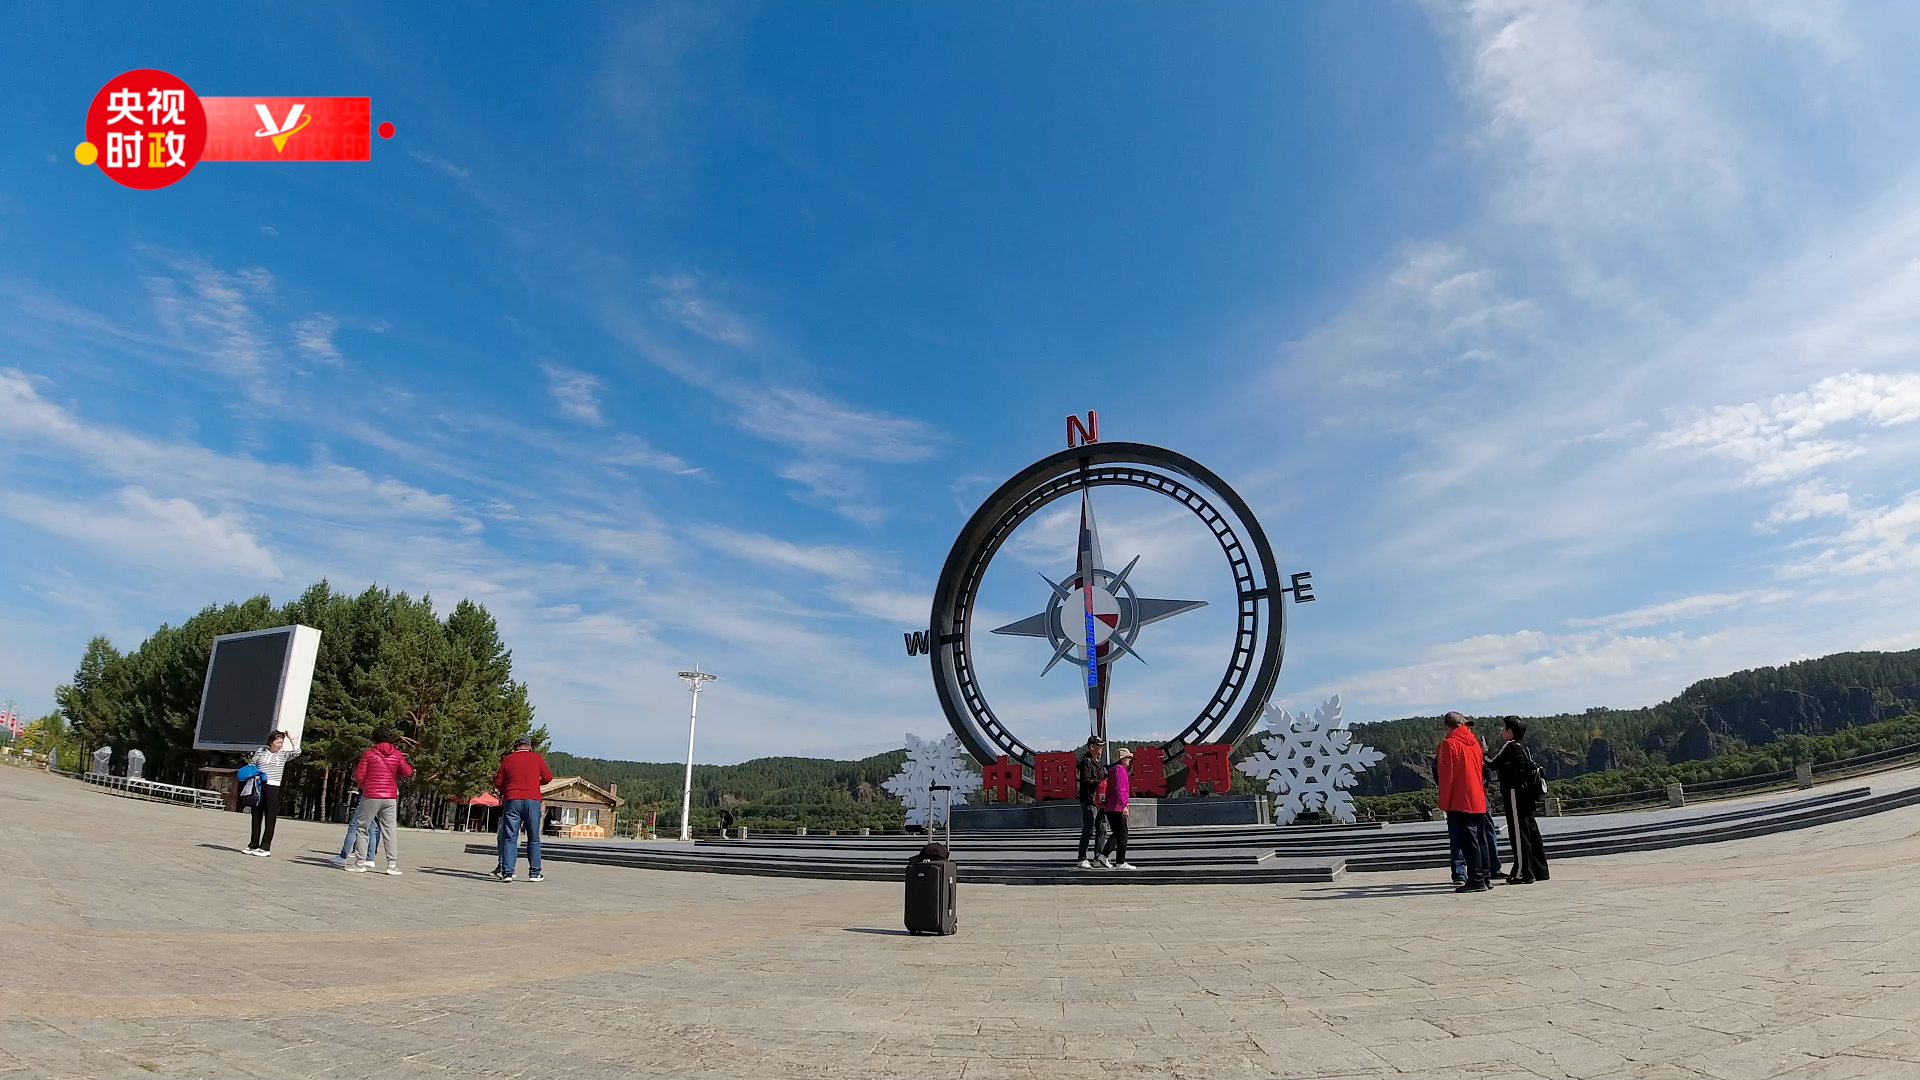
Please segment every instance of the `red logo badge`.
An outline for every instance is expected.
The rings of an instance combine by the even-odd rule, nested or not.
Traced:
[[[179,78],[157,69],[137,69],[116,77],[98,91],[86,116],[86,140],[75,147],[75,158],[81,165],[95,165],[121,185],[144,189],[162,188],[184,177],[200,161],[368,161],[371,157],[371,100],[366,97],[200,97]],[[394,125],[382,122],[378,128],[381,139],[393,138]]]
[[[201,101],[183,81],[164,71],[139,68],[116,77],[100,89],[87,112],[85,142],[75,149],[76,160],[84,165],[96,163],[107,176],[128,188],[151,189],[167,186],[184,177],[201,158],[209,130]]]

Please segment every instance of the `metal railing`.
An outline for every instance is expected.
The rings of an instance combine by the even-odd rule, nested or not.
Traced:
[[[1688,801],[1708,801],[1763,793],[1769,790],[1784,790],[1801,786],[1797,768],[1679,784],[1682,798]],[[1920,763],[1920,742],[1847,758],[1812,764],[1811,773],[1813,782],[1828,782],[1897,769]],[[1613,811],[1640,805],[1666,805],[1669,801],[1668,785],[1603,795],[1557,799],[1562,813],[1577,814]]]
[[[225,796],[217,791],[162,783],[141,778],[132,778],[88,771],[79,777],[84,782],[133,797],[193,806],[204,809],[223,810],[227,807]]]

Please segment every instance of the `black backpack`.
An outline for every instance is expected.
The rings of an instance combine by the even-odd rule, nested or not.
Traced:
[[[1523,744],[1520,749],[1524,764],[1522,768],[1526,781],[1523,787],[1537,792],[1544,795],[1546,791],[1546,783],[1543,769],[1532,757],[1530,752]]]

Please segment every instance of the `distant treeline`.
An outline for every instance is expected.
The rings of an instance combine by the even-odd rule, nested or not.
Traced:
[[[900,830],[904,823],[904,806],[878,786],[901,768],[906,756],[904,748],[855,761],[791,757],[764,758],[727,766],[696,765],[693,772],[692,821],[694,828],[718,828],[722,810],[733,809],[739,824],[751,828],[790,830],[801,825],[817,830]],[[685,764],[649,763],[579,757],[555,750],[546,756],[557,775],[579,775],[603,788],[615,782],[625,803],[619,817],[625,828],[654,812],[658,829],[678,829],[685,774]]]
[[[1785,770],[1802,761],[1832,760],[1920,741],[1920,719],[1900,719],[1920,706],[1920,650],[1900,653],[1846,653],[1774,668],[1757,669],[1695,683],[1669,702],[1643,709],[1591,709],[1583,713],[1527,718],[1530,742],[1560,797],[1595,795]],[[904,817],[901,805],[877,786],[902,766],[904,750],[855,761],[769,757],[731,766],[696,766],[692,821],[696,828],[717,827],[723,807],[749,828],[898,829]],[[1442,731],[1438,716],[1355,725],[1355,740],[1386,752],[1386,760],[1361,776],[1361,807],[1385,813],[1432,801],[1432,759]],[[601,785],[616,781],[628,802],[621,819],[628,823],[654,810],[659,828],[677,828],[684,765],[592,759],[550,754],[557,772],[581,774]],[[1499,717],[1485,717],[1475,727],[1491,745],[1498,739]],[[1265,732],[1256,732],[1236,747],[1235,760],[1258,751]],[[1236,772],[1235,791],[1257,790]]]
[[[1627,790],[1628,777],[1677,775],[1666,768],[1772,746],[1778,751],[1751,760],[1774,760],[1798,744],[1788,741],[1794,736],[1824,736],[1901,717],[1920,708],[1920,650],[1842,653],[1777,667],[1759,668],[1697,682],[1667,702],[1641,709],[1592,708],[1583,713],[1527,718],[1530,745],[1551,780],[1566,781],[1605,773],[1615,777],[1556,786],[1556,791],[1598,794],[1597,788]],[[1356,794],[1377,796],[1431,788],[1433,755],[1442,731],[1439,716],[1354,725],[1356,740],[1384,751],[1387,759],[1364,775]],[[1491,746],[1499,738],[1499,717],[1479,717],[1476,729]]]

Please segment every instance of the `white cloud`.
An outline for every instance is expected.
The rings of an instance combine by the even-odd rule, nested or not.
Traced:
[[[877,573],[873,560],[867,553],[851,548],[829,545],[807,546],[765,535],[740,532],[715,526],[698,526],[693,531],[698,537],[717,550],[764,565],[801,570],[842,581],[862,581]]]
[[[1619,684],[1635,677],[1641,667],[1665,667],[1713,644],[1711,638],[1693,637],[1677,632],[1659,636],[1637,636],[1602,632],[1559,634],[1528,630],[1508,634],[1485,635],[1432,646],[1420,662],[1347,676],[1307,695],[1338,692],[1356,701],[1408,710],[1450,708],[1546,691],[1563,700],[1578,693]]]
[[[1795,485],[1787,497],[1774,506],[1763,524],[1763,528],[1773,528],[1817,518],[1846,516],[1852,508],[1850,496],[1846,492],[1832,490],[1822,481],[1817,479]]]
[[[542,363],[541,367],[548,377],[550,393],[562,412],[582,422],[597,426],[604,424],[599,397],[602,386],[601,380],[594,376],[549,363]]]
[[[730,372],[723,360],[690,355],[661,340],[649,326],[616,306],[605,315],[610,331],[650,362],[727,403],[734,411],[732,422],[746,434],[800,450],[801,457],[778,467],[779,474],[804,486],[803,500],[827,508],[859,524],[873,526],[885,517],[885,510],[872,493],[872,479],[858,463],[905,464],[932,458],[940,433],[934,426],[920,420],[856,406],[811,389],[767,384],[762,377]]]
[[[254,401],[267,404],[280,400],[270,369],[279,356],[271,336],[251,305],[274,292],[274,278],[264,269],[252,268],[230,273],[189,257],[161,254],[170,274],[156,274],[145,279],[158,319],[177,347],[205,362],[209,367],[242,383]]]
[[[292,327],[296,345],[309,356],[328,363],[338,363],[343,359],[332,338],[338,327],[337,319],[330,315],[317,314],[310,318],[295,322]]]
[[[1795,594],[1781,589],[1763,589],[1729,593],[1702,594],[1654,604],[1599,618],[1569,620],[1571,625],[1581,627],[1598,627],[1613,630],[1631,629],[1699,618],[1755,604],[1766,604],[1782,602],[1793,598]]]
[[[699,278],[691,274],[681,273],[654,277],[651,282],[664,294],[658,302],[659,310],[681,326],[707,339],[740,348],[749,347],[755,343],[755,336],[745,320],[704,294]]]
[[[1820,548],[1817,554],[1784,567],[1783,571],[1792,576],[1820,574],[1859,574],[1910,571],[1920,567],[1920,491],[1908,495],[1898,503],[1845,510],[1845,528],[1835,535],[1813,538],[1808,543]]]
[[[215,570],[244,577],[274,579],[282,576],[275,559],[235,512],[209,514],[187,499],[157,497],[140,487],[126,487],[113,498],[119,510],[95,502],[54,500],[21,491],[0,494],[0,512],[55,536],[88,544],[110,557],[162,570]]]
[[[1634,5],[1552,0],[1480,0],[1458,7],[1438,8],[1463,38],[1467,92],[1487,114],[1487,137],[1517,159],[1506,188],[1494,205],[1507,216],[1586,234],[1677,212],[1717,211],[1742,199],[1747,183],[1742,161],[1750,153],[1736,126],[1719,110],[1713,82],[1695,59],[1695,43],[1670,20],[1650,20]]]
[[[1888,428],[1920,420],[1920,375],[1886,375],[1850,372],[1822,379],[1802,392],[1780,395],[1769,401],[1717,408],[1663,435],[1657,442],[1669,447],[1697,447],[1747,466],[1746,480],[1754,484],[1772,484],[1800,477],[1832,463],[1859,456],[1866,451],[1859,441],[1815,437],[1836,426],[1851,423]]]
[[[639,437],[630,435],[620,435],[615,440],[616,450],[611,457],[606,459],[608,464],[623,466],[637,466],[679,475],[694,475],[703,472],[702,468],[693,466],[678,456],[655,448]]]
[[[415,148],[408,151],[414,159],[439,171],[450,178],[459,181],[466,181],[470,175],[469,170],[428,151]]]
[[[856,407],[812,391],[795,388],[772,388],[743,391],[736,401],[741,410],[741,426],[766,439],[791,445],[819,458],[908,464],[932,456],[937,431],[931,425],[919,420]]]
[[[817,459],[809,459],[789,463],[779,468],[779,475],[803,485],[806,490],[804,500],[827,506],[847,519],[866,526],[876,525],[885,518],[886,512],[873,496],[871,480],[864,471]]]
[[[9,419],[0,429],[0,445],[11,444],[12,474],[17,478],[26,471],[21,463],[57,454],[77,456],[85,471],[69,471],[69,478],[92,476],[147,490],[191,492],[198,498],[234,505],[249,502],[334,520],[392,513],[422,519],[464,523],[451,498],[389,478],[375,478],[360,470],[325,462],[307,468],[220,454],[192,442],[155,439],[114,426],[83,422],[77,415],[42,398],[24,372],[0,368],[0,413]]]

